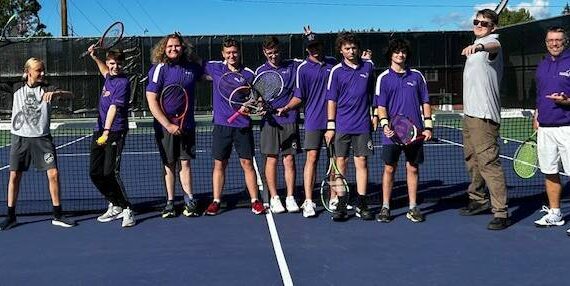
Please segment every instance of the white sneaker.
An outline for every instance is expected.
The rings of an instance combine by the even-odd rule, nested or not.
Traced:
[[[557,214],[555,214],[552,210],[545,206],[544,205],[540,211],[540,212],[544,212],[546,213],[543,217],[538,220],[534,221],[534,224],[538,227],[558,226],[562,226],[566,222],[561,218],[563,217],[561,213]]]
[[[120,216],[122,216],[122,227],[130,227],[135,225],[136,223],[133,212],[130,208],[127,208],[123,210]]]
[[[335,211],[338,203],[338,197],[339,196],[335,197],[329,200],[329,205],[328,203],[329,210],[334,211]]]
[[[100,222],[109,222],[116,219],[120,218],[120,216],[123,211],[122,207],[117,206],[113,206],[113,204],[109,203],[107,211],[96,219]]]
[[[270,209],[272,213],[281,213],[285,212],[285,209],[282,204],[280,200],[279,196],[275,196],[270,199]]]
[[[305,218],[313,217],[316,216],[315,207],[316,209],[316,204],[310,200],[305,200],[302,205],[301,208],[303,209],[303,213],[302,213]]]
[[[286,198],[286,208],[288,212],[292,213],[299,212],[300,210],[298,205],[296,202],[294,197],[293,196],[289,196],[287,197]]]

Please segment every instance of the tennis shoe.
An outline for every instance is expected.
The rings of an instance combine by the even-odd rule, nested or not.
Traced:
[[[360,218],[364,220],[373,220],[374,218],[373,214],[372,213],[365,202],[361,202],[356,208],[356,210],[355,215]]]
[[[310,200],[305,200],[302,205],[301,207],[303,210],[302,215],[306,218],[312,217],[316,216],[315,207],[316,209],[316,204]]]
[[[257,200],[255,200],[251,205],[251,210],[255,215],[264,214],[266,210],[261,201]]]
[[[218,202],[214,201],[211,203],[210,203],[206,210],[204,214],[210,216],[214,216],[218,214],[220,210],[220,206]]]
[[[418,207],[414,207],[408,211],[406,215],[407,218],[411,221],[415,223],[426,221],[423,215]]]
[[[122,220],[122,227],[130,227],[135,225],[136,224],[136,220],[135,220],[133,211],[129,208],[125,208],[122,212],[121,214]]]
[[[387,223],[391,222],[392,218],[391,219],[390,209],[386,207],[382,207],[380,211],[376,216],[376,220],[379,222],[382,222]]]
[[[109,222],[113,220],[118,219],[123,210],[120,206],[115,206],[111,203],[109,203],[107,211],[103,214],[98,217],[97,221],[105,223],[105,222]]]
[[[195,199],[190,199],[188,203],[184,205],[183,215],[187,217],[197,217],[200,215],[198,211],[198,201]]]
[[[286,198],[286,207],[287,211],[291,213],[295,213],[300,211],[300,209],[293,196],[289,196],[287,197]]]
[[[54,217],[52,220],[52,225],[68,228],[76,226],[77,224],[76,222],[72,220],[62,216],[63,217]]]
[[[555,214],[552,209],[549,208],[545,206],[542,206],[542,208],[539,212],[544,212],[546,213],[543,217],[538,220],[534,221],[535,226],[539,227],[560,226],[564,225],[565,222],[561,213]]]
[[[12,217],[8,216],[0,223],[0,230],[5,231],[3,230],[8,230],[17,225],[17,222],[16,217]]]
[[[329,201],[328,206],[329,210],[334,212],[336,209],[339,201],[338,199],[338,195],[337,197],[331,198]]]
[[[162,212],[162,218],[172,218],[176,216],[176,212],[175,210],[173,201],[167,201],[167,202]]]
[[[270,209],[272,213],[276,213],[276,214],[285,212],[285,209],[282,204],[280,200],[279,196],[275,196],[270,199]]]
[[[490,202],[488,201],[484,203],[482,203],[472,200],[470,200],[467,206],[460,209],[459,213],[463,216],[471,216],[479,214],[485,212],[489,211],[491,208]]]
[[[566,232],[567,235],[570,236],[570,230],[569,228]]]
[[[347,198],[348,197],[344,196],[338,198],[338,203],[335,210],[332,215],[332,217],[333,221],[342,222],[342,221],[346,221],[348,219],[347,206]]]

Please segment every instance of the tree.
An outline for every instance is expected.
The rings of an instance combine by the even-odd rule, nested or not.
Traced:
[[[562,15],[570,15],[570,7],[568,3],[567,3],[562,12]]]
[[[516,11],[514,10],[512,11],[507,8],[505,8],[500,15],[499,20],[499,26],[505,26],[510,25],[527,22],[535,20],[536,19],[532,16],[531,16],[529,11],[523,8],[520,9]]]
[[[38,13],[41,8],[41,6],[37,0],[0,0],[0,27],[3,27],[4,25],[13,14],[19,11],[28,11],[33,12],[33,17],[39,19]],[[37,36],[51,36],[51,34],[45,31],[46,26],[44,24],[40,24],[36,33]],[[36,19],[28,19],[31,21]]]

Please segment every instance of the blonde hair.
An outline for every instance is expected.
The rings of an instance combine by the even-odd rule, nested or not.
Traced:
[[[26,61],[24,65],[24,69],[22,77],[22,80],[25,81],[27,80],[27,74],[29,70],[33,67],[37,65],[41,65],[44,70],[45,68],[45,63],[40,59],[33,57],[32,57],[27,60]]]
[[[161,39],[153,48],[151,55],[151,61],[153,64],[162,63],[167,63],[171,60],[166,56],[165,51],[167,43],[169,39],[177,39],[182,46],[182,54],[180,57],[180,61],[193,62],[200,63],[200,59],[194,52],[194,47],[192,44],[185,42],[180,33],[176,32],[177,33],[170,34]]]

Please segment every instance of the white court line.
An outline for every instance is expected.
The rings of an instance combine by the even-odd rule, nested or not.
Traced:
[[[282,279],[284,286],[294,286],[292,279],[286,260],[284,254],[277,229],[271,212],[268,208],[265,215],[267,222],[275,254]],[[264,191],[263,183],[260,174],[256,161],[254,156],[253,163],[257,178],[258,189],[260,193]]]

